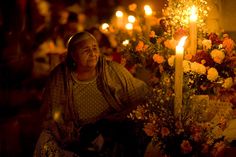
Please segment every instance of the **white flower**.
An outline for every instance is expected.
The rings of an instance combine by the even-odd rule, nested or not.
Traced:
[[[217,47],[220,49],[224,48],[223,47],[223,45],[221,44]]]
[[[196,62],[192,62],[194,63],[191,63],[191,69],[192,71],[197,73],[200,74],[205,74],[206,72],[206,67],[202,64]]]
[[[211,56],[215,62],[221,64],[223,60],[225,57],[225,53],[222,51],[217,49],[213,49],[215,50],[212,50],[210,54],[211,54]]]
[[[233,81],[232,77],[227,78],[225,79],[223,85],[221,86],[225,88],[229,88],[233,85]]]
[[[207,79],[211,81],[215,81],[217,79],[218,75],[218,71],[214,68],[210,68],[207,73]]]
[[[183,63],[183,70],[184,72],[188,72],[192,69],[190,67],[191,62],[190,61],[184,60]]]
[[[175,65],[174,64],[175,56],[173,54],[172,56],[168,58],[168,63],[171,67]]]
[[[209,50],[207,49],[211,49],[212,45],[212,44],[211,40],[204,39],[202,42],[202,44],[204,48],[204,49]]]

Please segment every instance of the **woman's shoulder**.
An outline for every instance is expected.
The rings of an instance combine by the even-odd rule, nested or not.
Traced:
[[[66,62],[62,62],[56,66],[54,66],[56,67],[52,69],[50,73],[50,75],[55,75],[57,73],[61,73],[61,72],[66,70],[67,67]]]
[[[112,61],[108,60],[107,62],[108,64],[113,70],[118,71],[120,70],[125,71],[127,70],[124,66],[119,63],[115,61]]]

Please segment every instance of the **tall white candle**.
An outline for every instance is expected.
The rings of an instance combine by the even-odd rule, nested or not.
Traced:
[[[190,52],[191,54],[195,54],[197,50],[197,22],[196,24],[197,20],[197,8],[194,6],[191,7],[190,22],[190,31],[189,29],[190,33]]]
[[[175,104],[174,108],[175,116],[178,117],[180,116],[182,108],[182,98],[183,80],[183,64],[184,46],[185,41],[187,38],[187,36],[185,36],[181,38],[178,45],[176,47],[175,67],[175,87],[174,85],[175,93]]]

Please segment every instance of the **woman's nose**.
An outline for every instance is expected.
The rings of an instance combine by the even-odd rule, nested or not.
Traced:
[[[93,55],[97,54],[97,51],[96,51],[91,48],[89,50],[89,55],[93,56]]]

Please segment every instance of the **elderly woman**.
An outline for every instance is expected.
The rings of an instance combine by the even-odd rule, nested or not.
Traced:
[[[86,156],[93,156],[86,154],[86,150],[90,150],[96,152],[100,152],[104,147],[104,136],[101,131],[101,127],[106,123],[100,119],[106,119],[110,121],[125,119],[126,115],[139,103],[143,101],[148,90],[148,89],[145,83],[135,78],[122,66],[115,62],[105,60],[100,53],[96,39],[89,32],[80,32],[71,37],[68,43],[68,52],[66,61],[62,63],[53,70],[49,78],[48,83],[45,89],[43,97],[43,105],[42,109],[43,113],[46,113],[43,125],[43,130],[38,140],[34,154],[35,157],[46,156],[79,156],[81,157]]]

